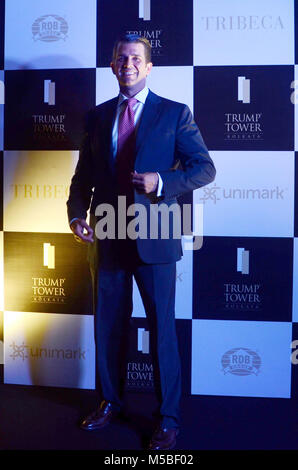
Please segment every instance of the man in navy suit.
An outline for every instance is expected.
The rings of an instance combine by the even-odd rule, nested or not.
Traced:
[[[180,412],[179,408],[181,381],[180,361],[175,328],[175,300],[176,262],[182,255],[181,240],[173,235],[173,220],[169,224],[169,237],[160,236],[160,219],[158,219],[158,235],[132,239],[119,236],[119,231],[124,232],[118,217],[117,237],[95,237],[97,222],[103,214],[98,208],[102,204],[110,204],[118,213],[124,210],[118,203],[121,195],[126,197],[127,206],[132,203],[140,204],[147,210],[148,234],[150,224],[149,215],[151,206],[159,207],[162,203],[169,207],[177,202],[177,197],[211,182],[215,176],[215,168],[197,127],[187,106],[158,96],[147,88],[146,79],[152,68],[150,43],[144,38],[127,35],[115,43],[111,67],[118,81],[120,89],[119,96],[96,107],[89,115],[78,164],[71,183],[69,199],[67,203],[70,226],[77,240],[88,244],[94,292],[95,331],[98,390],[101,401],[99,408],[82,421],[81,428],[87,430],[100,429],[109,423],[113,415],[121,410],[124,378],[126,341],[132,309],[132,281],[133,275],[140,291],[148,322],[156,392],[159,402],[159,423],[149,444],[149,449],[172,449],[175,445],[180,423]],[[126,134],[130,136],[129,150],[125,158],[121,157],[122,142]],[[86,223],[87,212],[90,207],[90,224]]]

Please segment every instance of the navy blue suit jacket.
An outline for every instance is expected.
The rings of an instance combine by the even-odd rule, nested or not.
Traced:
[[[163,98],[149,91],[144,107],[136,137],[136,148],[135,169],[138,173],[153,172],[158,172],[163,180],[163,189],[162,196],[156,199],[154,195],[141,194],[135,190],[135,202],[142,204],[148,209],[150,204],[154,203],[171,205],[176,202],[178,196],[212,182],[215,176],[215,169],[199,130],[193,118],[189,109],[186,105]],[[94,216],[97,205],[103,203],[116,204],[117,194],[113,172],[111,168],[112,150],[112,131],[118,101],[117,97],[95,107],[89,114],[85,135],[81,148],[78,164],[70,186],[70,194],[67,203],[69,221],[75,217],[86,218],[88,209],[90,208],[91,223],[94,227]],[[182,253],[180,240],[175,238],[159,239],[137,239],[138,254],[145,263],[167,263],[176,261],[180,258]],[[99,240],[90,247],[90,252],[99,256],[102,249],[108,249],[108,243],[104,240]]]

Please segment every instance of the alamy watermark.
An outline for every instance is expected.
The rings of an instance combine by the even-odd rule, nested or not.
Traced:
[[[161,239],[165,240],[172,239],[180,239],[184,235],[184,248],[187,250],[197,250],[201,248],[203,244],[203,214],[204,206],[202,203],[190,204],[183,204],[173,203],[169,205],[164,203],[146,205],[138,203],[130,204],[127,208],[126,201],[126,196],[118,196],[118,206],[116,211],[114,206],[108,203],[99,204],[96,208],[95,215],[101,219],[96,223],[95,230],[96,237],[100,240],[106,239],[124,239],[128,238],[132,240],[141,239]]]

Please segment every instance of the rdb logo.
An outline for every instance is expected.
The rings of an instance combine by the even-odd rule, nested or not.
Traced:
[[[221,361],[223,368],[224,374],[231,373],[231,374],[241,376],[253,374],[258,375],[260,369],[261,363],[261,359],[259,355],[255,352],[247,348],[235,348],[226,352],[222,357]]]
[[[68,25],[65,19],[57,15],[43,15],[35,20],[32,26],[32,32],[34,41],[41,40],[41,41],[50,42],[57,41],[61,39],[64,40],[66,39],[68,30]]]

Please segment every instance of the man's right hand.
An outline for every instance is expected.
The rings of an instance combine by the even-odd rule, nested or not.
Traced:
[[[93,236],[93,230],[87,223],[84,219],[78,218],[71,223],[70,227],[73,233],[76,240],[80,243],[91,243],[94,241]]]

